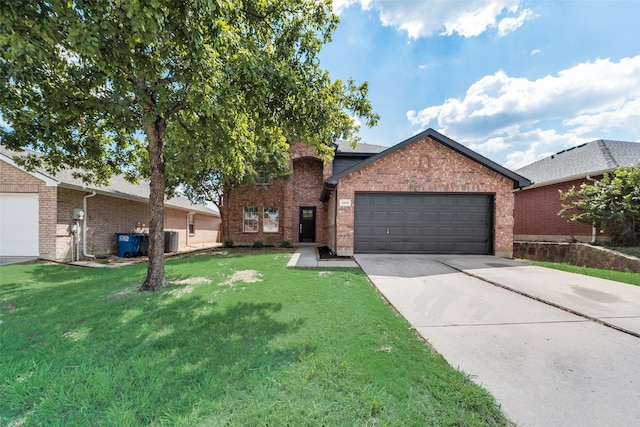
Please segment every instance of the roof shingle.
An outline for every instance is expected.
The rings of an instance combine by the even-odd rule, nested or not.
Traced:
[[[376,154],[381,152],[389,148],[389,147],[370,144],[362,143],[358,143],[355,148],[352,148],[349,142],[344,140],[339,140],[335,142],[337,146],[336,154]]]
[[[640,143],[624,141],[602,140],[598,140],[567,149],[514,171],[530,179],[535,184],[553,183],[571,180],[590,175],[595,175],[614,170],[621,166],[637,166],[640,162]]]
[[[100,186],[93,184],[86,184],[80,179],[73,176],[73,171],[68,169],[60,170],[54,176],[43,169],[38,169],[37,173],[56,182],[62,187],[88,191],[93,191],[118,197],[148,202],[150,192],[149,181],[142,180],[137,184],[129,182],[121,175],[115,175],[110,178],[108,186]],[[180,208],[213,215],[217,215],[218,212],[206,206],[192,203],[187,199],[183,197],[177,196],[165,201],[166,205],[171,207]],[[10,159],[16,156],[20,156],[20,152],[11,151],[4,148],[0,148],[0,154]]]

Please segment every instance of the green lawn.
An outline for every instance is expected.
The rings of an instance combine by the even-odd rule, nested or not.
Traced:
[[[631,272],[621,272],[610,270],[575,266],[570,264],[546,262],[527,260],[521,260],[531,264],[549,268],[596,277],[610,280],[635,285],[640,286],[640,274]]]
[[[0,425],[22,426],[41,425],[294,426],[461,426],[508,425],[494,399],[465,375],[453,369],[416,336],[410,325],[386,304],[359,269],[287,270],[288,252],[236,253],[220,252],[167,260],[166,271],[171,284],[156,293],[136,293],[147,272],[144,264],[114,269],[91,269],[50,264],[19,265],[0,267]]]
[[[635,257],[640,258],[640,247],[624,247],[608,246],[604,246],[610,249],[630,255]]]

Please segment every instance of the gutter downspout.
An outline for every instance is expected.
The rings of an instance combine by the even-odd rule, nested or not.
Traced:
[[[186,225],[185,242],[185,246],[189,247],[189,223],[190,215],[189,211],[186,215]]]
[[[87,208],[87,199],[96,195],[96,191],[92,191],[92,194],[83,197],[83,210],[84,210],[83,229],[83,256],[95,259],[95,255],[89,254],[87,252],[87,221],[88,217]]]
[[[80,230],[80,226],[78,220],[76,220],[75,223],[76,228],[76,232],[74,234],[76,249],[75,254],[76,258],[75,262],[80,260],[80,234],[79,236]]]
[[[590,244],[595,244],[596,242],[596,226],[595,221],[592,225],[592,235],[591,239]],[[597,185],[599,181],[595,179],[591,178],[591,176],[587,174],[586,179],[589,181],[593,182],[595,187]]]
[[[337,241],[338,231],[337,232],[338,225],[337,221],[338,213],[338,206],[339,208],[338,199],[338,191],[337,184],[334,190],[334,225],[334,246],[333,250],[336,255],[338,254],[338,239]]]

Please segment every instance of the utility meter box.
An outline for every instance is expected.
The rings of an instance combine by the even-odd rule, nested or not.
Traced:
[[[74,208],[72,212],[72,218],[75,220],[84,220],[84,216],[85,214],[83,209],[79,208]]]

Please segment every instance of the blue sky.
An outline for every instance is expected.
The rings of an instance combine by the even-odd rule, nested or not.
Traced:
[[[332,79],[369,81],[369,98],[381,119],[376,127],[369,129],[363,126],[360,133],[363,142],[388,146],[398,143],[427,128],[433,128],[512,170],[569,147],[597,139],[640,140],[640,0],[527,1],[513,0],[334,0],[334,10],[342,20],[331,42],[320,52],[321,65],[330,72]]]

